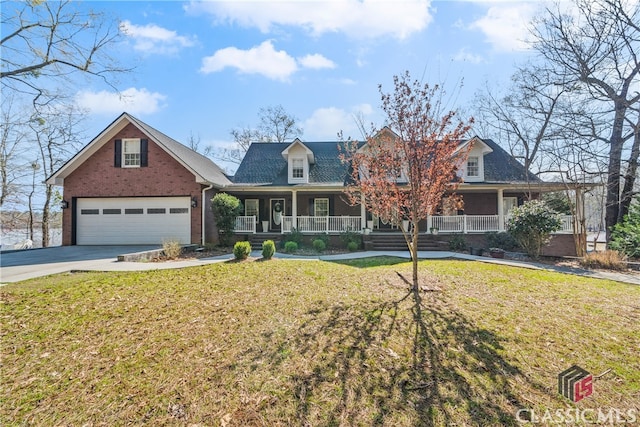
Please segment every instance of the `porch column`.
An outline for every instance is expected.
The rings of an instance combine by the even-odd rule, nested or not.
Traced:
[[[363,229],[367,227],[366,216],[366,208],[364,198],[364,197],[361,193],[361,204],[360,202],[361,210],[361,214],[360,212],[361,218],[361,229]]]
[[[497,190],[497,198],[498,220],[498,230],[502,232],[503,231],[505,231],[504,220],[504,208],[503,189],[501,188]]]
[[[297,193],[296,189],[291,191],[292,195],[292,227],[298,229],[297,218]]]

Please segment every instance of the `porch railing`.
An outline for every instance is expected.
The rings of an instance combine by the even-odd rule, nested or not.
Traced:
[[[458,215],[456,216],[433,216],[429,218],[429,228],[437,228],[439,232],[450,233],[464,233],[502,231],[507,229],[507,218],[505,215],[503,227],[500,227],[498,215]],[[556,233],[573,233],[572,215],[562,215],[562,227]]]
[[[560,233],[573,233],[573,216],[571,215],[564,215],[561,217],[562,223],[562,228],[557,232]]]
[[[349,230],[359,232],[361,229],[361,218],[353,216],[301,216],[295,217],[288,216],[283,218],[283,223],[282,232],[291,232],[294,227],[300,232],[319,233],[327,233],[342,232]]]
[[[235,233],[256,233],[256,216],[237,216],[235,223]]]
[[[295,228],[300,232],[309,233],[339,233],[348,230],[358,232],[362,230],[361,218],[354,216],[301,216],[295,217],[283,215],[281,232],[285,233],[290,232]],[[458,215],[456,216],[430,216],[428,222],[428,228],[436,228],[443,233],[466,233],[500,231],[506,230],[507,217],[505,215],[503,227],[499,227],[499,215]],[[236,217],[235,232],[240,233],[256,233],[256,216],[240,216]],[[556,233],[573,233],[572,215],[562,215],[562,228]]]
[[[430,218],[431,224],[429,228],[436,228],[441,232],[456,232],[460,233],[475,232],[499,231],[499,219],[498,215],[459,215],[457,216],[434,216]]]

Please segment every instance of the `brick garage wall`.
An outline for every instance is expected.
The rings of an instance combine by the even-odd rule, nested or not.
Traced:
[[[186,196],[198,198],[198,207],[191,209],[191,243],[200,243],[201,231],[202,185],[196,183],[194,175],[186,169],[134,125],[128,124],[123,130],[105,144],[86,161],[70,174],[64,181],[64,199],[70,202],[73,198],[96,197],[137,197]],[[120,168],[114,166],[115,139],[136,138],[148,139],[148,167],[134,168]],[[72,208],[63,211],[63,245],[71,245],[72,217]]]

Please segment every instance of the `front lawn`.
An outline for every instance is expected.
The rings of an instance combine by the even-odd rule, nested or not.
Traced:
[[[524,407],[544,416],[545,410],[600,408],[636,409],[640,418],[640,287],[553,273],[472,262],[445,260],[419,262],[425,284],[442,291],[423,293],[420,306],[396,272],[411,278],[409,262],[388,258],[334,263],[315,261],[284,261],[225,263],[187,269],[137,273],[79,273],[42,278],[0,288],[2,303],[0,425],[221,425],[225,426],[324,425],[517,425],[516,412]],[[575,363],[596,375],[612,369],[594,383],[594,394],[575,404],[557,394],[557,374]]]

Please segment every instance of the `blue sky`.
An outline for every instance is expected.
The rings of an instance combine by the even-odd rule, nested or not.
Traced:
[[[527,59],[529,53],[526,47],[527,23],[541,6],[540,2],[476,1],[405,1],[336,0],[323,2],[293,1],[178,2],[170,1],[87,2],[78,7],[91,8],[117,16],[127,36],[117,52],[123,64],[136,66],[135,72],[120,78],[121,96],[99,82],[85,82],[76,95],[78,102],[90,112],[86,130],[89,137],[95,136],[124,110],[180,141],[186,142],[190,134],[200,137],[202,146],[226,147],[232,142],[229,132],[232,128],[257,125],[259,108],[280,104],[297,119],[304,131],[302,140],[334,140],[341,129],[346,136],[360,137],[352,115],[361,114],[367,122],[383,123],[378,85],[390,92],[393,76],[408,70],[416,78],[433,83],[445,81],[451,93],[462,78],[464,85],[456,98],[455,107],[465,108],[475,92],[488,81],[494,86],[507,85],[514,65]]]

